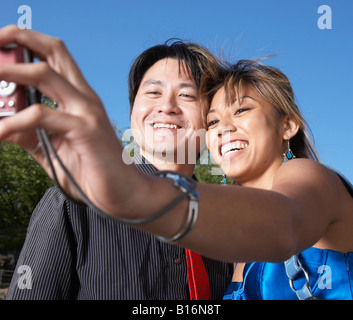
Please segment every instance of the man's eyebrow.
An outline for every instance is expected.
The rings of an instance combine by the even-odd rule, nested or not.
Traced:
[[[184,88],[192,88],[197,90],[197,88],[196,84],[195,84],[191,82],[185,82],[187,83],[183,82],[185,83],[181,83],[180,82],[179,87]]]
[[[159,80],[149,79],[151,80],[147,80],[142,83],[143,87],[144,86],[152,85],[165,86],[165,83]]]
[[[154,85],[164,87],[166,86],[166,82],[160,80],[151,79],[144,81],[142,84],[142,86]],[[196,90],[197,90],[197,85],[191,82],[183,82],[177,85],[181,88],[192,88]]]

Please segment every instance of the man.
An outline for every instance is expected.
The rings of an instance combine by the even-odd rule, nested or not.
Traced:
[[[132,229],[125,225],[98,215],[90,208],[66,199],[57,187],[48,190],[33,213],[28,229],[26,239],[6,299],[189,299],[185,250],[179,247],[162,242],[153,236],[142,231]],[[159,170],[174,170],[192,176],[195,161],[188,162],[190,151],[195,158],[200,150],[200,137],[196,134],[202,127],[200,106],[197,97],[201,76],[201,71],[206,72],[210,64],[214,67],[217,62],[207,50],[195,44],[176,41],[171,43],[153,47],[145,51],[135,60],[129,75],[129,96],[131,107],[131,124],[134,136],[141,149],[140,154],[135,154],[134,159],[137,166],[142,172],[151,174]],[[213,299],[221,299],[230,280],[232,269],[231,265],[203,258],[208,275]],[[31,287],[20,288],[21,266],[29,266],[31,273]]]

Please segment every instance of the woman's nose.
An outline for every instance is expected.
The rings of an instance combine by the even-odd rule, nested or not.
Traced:
[[[229,134],[236,131],[237,129],[237,128],[233,122],[227,119],[225,119],[220,121],[220,125],[218,127],[218,136],[221,137],[225,135]]]

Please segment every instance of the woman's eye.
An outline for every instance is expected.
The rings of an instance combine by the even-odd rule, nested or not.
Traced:
[[[235,115],[241,114],[242,113],[250,109],[248,108],[241,108],[237,110],[236,109]]]

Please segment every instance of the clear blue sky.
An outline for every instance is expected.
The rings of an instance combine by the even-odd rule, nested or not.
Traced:
[[[221,52],[233,61],[244,58],[255,58],[270,54],[277,54],[276,58],[272,58],[266,62],[279,68],[291,79],[296,95],[297,101],[314,134],[316,146],[325,165],[335,168],[353,182],[353,0],[347,0],[192,0],[167,1],[163,0],[122,1],[110,0],[93,1],[87,0],[62,0],[58,1],[36,0],[6,1],[2,0],[0,11],[0,26],[8,24],[16,24],[21,15],[17,11],[20,5],[29,5],[32,10],[32,28],[63,39],[77,61],[87,79],[103,100],[111,120],[118,123],[119,128],[129,127],[129,109],[127,89],[127,75],[133,59],[145,49],[173,37],[197,41],[217,54]],[[322,5],[329,5],[332,11],[332,29],[319,29],[318,20],[324,13],[318,13],[318,8]]]

